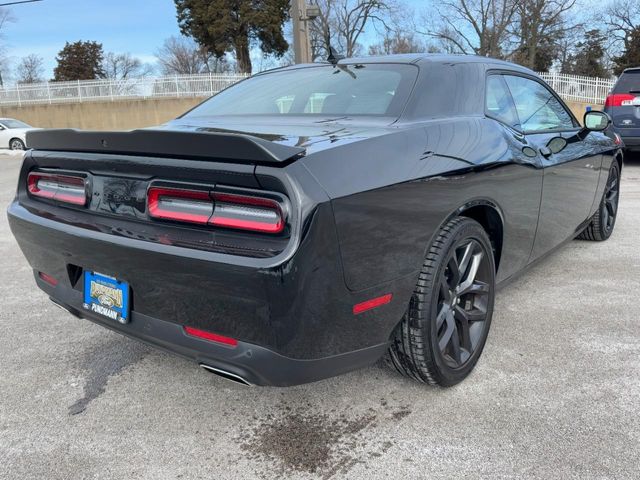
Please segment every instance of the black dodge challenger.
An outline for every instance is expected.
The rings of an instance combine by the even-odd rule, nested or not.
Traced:
[[[621,141],[609,128],[610,118],[602,112],[586,113],[583,128],[560,98],[530,70],[504,62],[473,56],[403,55],[291,67],[258,74],[227,89],[162,127],[125,132],[37,131],[27,135],[31,147],[23,162],[16,198],[8,210],[11,229],[34,272],[36,284],[57,304],[73,314],[191,359],[212,372],[245,384],[290,385],[318,380],[374,363],[385,354],[399,372],[421,382],[450,386],[463,380],[475,366],[488,336],[496,287],[575,236],[597,241],[609,238],[615,225],[622,162]]]

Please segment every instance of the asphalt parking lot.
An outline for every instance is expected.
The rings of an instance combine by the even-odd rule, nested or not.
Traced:
[[[0,478],[15,479],[155,479],[340,478],[359,479],[386,478],[638,478],[640,474],[640,212],[640,158],[628,161],[623,173],[620,214],[613,238],[603,243],[573,241],[499,293],[488,344],[475,372],[462,385],[449,389],[429,388],[402,378],[382,364],[333,379],[294,388],[244,388],[209,374],[183,359],[161,353],[55,308],[35,286],[30,269],[11,235],[4,212],[0,217]],[[21,157],[0,154],[0,207],[4,210],[13,196]]]

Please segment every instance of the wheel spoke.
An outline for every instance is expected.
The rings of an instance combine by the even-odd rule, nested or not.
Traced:
[[[446,318],[447,314],[450,310],[447,304],[443,304],[441,307],[439,312],[436,318],[436,331],[440,331],[439,330]]]
[[[459,365],[461,364],[461,350],[459,338],[459,335],[456,328],[454,326],[454,331],[451,336],[451,340],[450,345],[451,355],[454,361]]]
[[[469,242],[465,248],[462,258],[459,263],[459,268],[460,278],[464,278],[468,268],[470,260],[471,260],[473,251],[473,242]]]
[[[442,299],[446,302],[449,302],[451,299],[451,291],[447,282],[443,274],[443,277],[440,282],[440,295]]]
[[[456,290],[458,294],[463,291],[469,289],[473,284],[482,260],[483,255],[482,251],[472,256],[474,257],[471,262],[468,273],[464,280],[458,286]]]
[[[447,324],[447,328],[442,335],[439,340],[439,348],[442,353],[450,342],[453,336],[455,328],[455,321],[451,312],[449,311],[447,315],[445,315],[446,320]]]
[[[460,296],[467,294],[472,294],[480,296],[488,295],[489,291],[489,285],[483,282],[477,281],[468,286],[470,287],[463,290],[458,290],[457,294]]]

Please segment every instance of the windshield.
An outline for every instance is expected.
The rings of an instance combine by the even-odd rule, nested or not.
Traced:
[[[221,92],[186,114],[183,118],[223,115],[337,115],[343,116],[368,115],[399,116],[407,100],[418,73],[417,66],[405,64],[353,64],[336,66],[328,65],[270,72],[252,77]]]
[[[31,128],[29,125],[23,122],[17,120],[11,119],[2,119],[4,120],[0,120],[0,123],[9,129],[22,128]]]

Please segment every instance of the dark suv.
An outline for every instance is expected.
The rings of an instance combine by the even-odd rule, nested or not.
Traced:
[[[612,117],[614,129],[622,138],[626,146],[629,151],[640,151],[640,67],[625,69],[618,80],[611,93],[606,99],[604,111]]]

